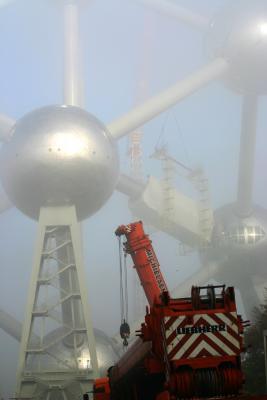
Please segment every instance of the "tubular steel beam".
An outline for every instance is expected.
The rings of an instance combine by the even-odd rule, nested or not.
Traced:
[[[184,23],[189,25],[200,30],[205,31],[209,28],[209,20],[206,18],[178,5],[166,0],[137,0],[138,2],[151,7],[158,11],[171,17],[173,17]]]
[[[19,341],[21,340],[22,328],[22,323],[20,322],[12,316],[3,310],[0,309],[0,328],[16,340]]]
[[[143,105],[137,107],[125,115],[112,122],[108,125],[108,129],[114,138],[118,139],[126,135],[174,105],[210,82],[223,75],[228,71],[228,64],[226,60],[221,58],[217,58],[184,80],[180,81],[170,88],[146,101]]]
[[[81,63],[80,41],[79,26],[79,9],[78,4],[74,2],[69,2],[64,7],[64,19],[65,49],[64,72],[64,104],[83,107],[84,103],[84,95],[83,90],[84,90],[82,78]]]
[[[0,186],[0,214],[4,212],[12,207],[13,207],[1,185]]]
[[[124,174],[120,174],[119,180],[117,184],[116,189],[120,192],[131,198],[136,198],[142,193],[145,188],[145,183],[139,181]]]
[[[246,95],[243,100],[242,112],[241,131],[240,143],[239,166],[238,191],[237,198],[237,214],[242,217],[249,216],[252,210],[253,184],[254,170],[255,151],[257,127],[257,120],[258,100],[257,96],[251,95]]]
[[[6,115],[0,114],[0,141],[4,142],[8,140],[10,138],[11,134],[11,130],[15,123],[15,121]]]

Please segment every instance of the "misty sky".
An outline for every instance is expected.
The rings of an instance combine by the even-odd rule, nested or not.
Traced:
[[[131,0],[90,0],[83,10],[81,24],[86,91],[86,109],[106,123],[128,111],[137,101],[139,83],[145,65],[149,72],[147,79],[148,91],[147,96],[155,94],[201,67],[209,60],[205,39],[201,33],[180,24],[174,19],[149,11]],[[182,102],[170,111],[158,117],[144,127],[143,153],[144,157],[144,176],[151,175],[161,176],[160,163],[149,158],[158,142],[167,144],[172,156],[191,166],[202,165],[209,179],[213,208],[235,200],[236,191],[240,121],[240,97],[232,92],[221,82],[215,82]],[[63,27],[61,1],[49,0],[19,0],[0,10],[0,112],[17,119],[37,107],[62,102],[63,68]],[[95,326],[112,335],[119,329],[119,293],[118,250],[114,230],[120,224],[130,222],[132,217],[128,210],[126,197],[115,192],[111,199],[98,213],[83,223],[86,270]],[[37,223],[13,209],[0,216],[0,256],[2,273],[0,284],[0,307],[23,321]],[[197,256],[178,257],[178,242],[162,234],[155,232],[151,236],[170,289],[199,267]],[[267,102],[262,99],[259,115],[254,198],[257,203],[263,206],[267,205],[267,195],[264,189],[266,165],[266,122],[262,112]],[[0,330],[0,393],[11,394],[15,376],[18,348],[18,344]],[[178,4],[183,5],[210,18],[225,4],[226,0],[177,0]],[[129,171],[129,161],[127,157],[127,140],[120,141],[121,171]],[[143,44],[144,26],[150,26],[152,33],[148,51],[144,51]],[[183,182],[177,181],[177,188],[184,187]]]

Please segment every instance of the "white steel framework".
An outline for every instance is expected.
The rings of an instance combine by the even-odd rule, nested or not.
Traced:
[[[80,225],[77,220],[75,207],[41,208],[35,256],[29,292],[29,296],[21,341],[20,353],[17,377],[16,398],[65,399],[70,399],[87,391],[93,379],[98,376],[98,366],[93,328],[85,284],[81,239]]]

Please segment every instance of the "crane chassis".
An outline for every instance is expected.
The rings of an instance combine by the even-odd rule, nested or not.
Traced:
[[[242,396],[242,388],[244,377],[241,368],[241,354],[244,350],[243,337],[244,322],[237,313],[234,288],[223,285],[193,286],[190,297],[177,299],[171,297],[162,273],[150,239],[144,232],[142,222],[138,221],[127,225],[119,226],[115,233],[118,237],[124,236],[126,240],[124,244],[124,251],[131,256],[149,305],[146,310],[145,320],[137,334],[138,338],[117,363],[108,370],[107,377],[96,380],[94,386],[94,400],[170,400],[200,398],[216,398],[233,397],[252,400],[251,396]],[[254,400],[267,400],[267,396],[254,396]]]

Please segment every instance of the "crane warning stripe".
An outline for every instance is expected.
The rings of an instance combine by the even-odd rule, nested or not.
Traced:
[[[170,335],[169,333],[168,338],[166,335],[166,341],[168,346],[176,337],[177,335],[177,329],[183,327],[185,327],[187,324],[187,320],[183,315],[182,317],[178,317],[175,321],[173,321],[172,325],[167,328],[165,324],[165,330],[169,330],[170,331]]]
[[[193,358],[197,356],[204,348],[207,352],[208,350],[209,355],[217,356],[221,356],[225,354],[221,348],[217,344],[212,342],[207,338],[199,337],[199,340],[198,340],[183,354],[182,358]]]
[[[230,318],[230,314],[226,314],[228,315],[221,313],[219,313],[214,315],[216,318],[216,316],[227,324],[228,328],[229,327],[237,333],[238,333],[237,319],[237,315],[236,313],[236,318]]]
[[[240,353],[240,340],[238,326],[238,320],[236,312],[229,313],[199,314],[193,316],[192,323],[188,321],[188,317],[184,315],[176,318],[172,317],[166,317],[164,321],[167,349],[169,359],[193,358],[197,357],[208,356],[228,355],[231,356]]]
[[[220,353],[215,350],[213,344],[211,347],[207,342],[203,341],[199,344],[199,345],[195,347],[191,354],[191,358],[194,358],[204,356],[209,356],[212,354],[213,356],[217,356],[221,355]],[[204,351],[205,349],[205,353]]]
[[[165,320],[165,329],[167,330],[180,318],[174,317],[166,317]]]
[[[175,355],[175,358],[193,358],[192,353],[195,349],[202,349],[205,342],[210,346],[212,346],[213,351],[209,354],[213,356],[218,355],[231,355],[236,354],[228,346],[216,338],[215,334],[210,335],[208,334],[202,333],[198,335],[191,334],[192,340],[187,340],[189,335],[184,335],[184,344],[180,341],[176,341],[172,350],[169,354],[169,356],[172,360]],[[198,323],[204,324],[205,320],[201,318],[198,321]]]
[[[236,348],[240,348],[240,338],[233,327],[232,322],[231,325],[227,325],[227,331],[216,332],[215,334],[219,334],[220,336],[224,336],[225,340],[231,342],[232,345]],[[208,315],[207,318],[207,322],[208,320],[211,324],[214,323],[213,319],[215,320],[216,321],[220,320],[215,317],[214,315],[212,320]],[[237,325],[235,325],[235,328],[238,329]]]
[[[233,355],[237,352],[234,351],[230,348],[218,338],[214,335],[210,336],[203,334],[202,334],[185,353],[184,353],[182,358],[192,358],[196,357],[195,354],[199,353],[202,349],[205,344],[208,344],[212,349],[212,350],[209,355],[217,356],[215,355],[220,355],[222,356],[226,354],[229,355]]]

